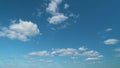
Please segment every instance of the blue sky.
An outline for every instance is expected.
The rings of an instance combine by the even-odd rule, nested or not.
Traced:
[[[120,7],[120,1],[106,0],[99,0],[101,1],[93,0],[33,0],[0,0],[0,68],[97,68],[119,68],[120,66],[120,33]]]

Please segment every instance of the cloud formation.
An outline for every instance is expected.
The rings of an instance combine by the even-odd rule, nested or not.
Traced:
[[[117,39],[108,39],[104,41],[104,44],[109,45],[114,45],[118,43],[120,41]]]
[[[48,51],[46,50],[42,51],[34,52],[29,53],[28,56],[33,56],[46,57],[46,56],[51,57],[57,57],[57,56],[61,57],[65,57],[66,56],[72,58],[70,59],[75,59],[81,57],[87,58],[84,60],[98,60],[102,58],[104,56],[102,55],[98,52],[93,50],[88,50],[90,49],[83,47],[81,47],[77,49],[73,48],[66,48],[56,49],[52,49],[52,51]]]
[[[17,39],[23,41],[28,41],[30,37],[36,36],[36,35],[40,34],[40,31],[37,25],[30,21],[24,21],[20,19],[18,23],[14,23],[9,26],[10,27],[5,27],[1,28],[0,35],[0,37],[7,37],[11,39]]]
[[[58,7],[60,3],[61,5],[62,1],[63,0],[51,0],[51,2],[49,3],[47,8],[46,9],[47,12],[52,15],[52,16],[48,18],[48,22],[51,24],[58,24],[63,22],[68,19],[68,17],[64,15],[65,14],[59,12],[59,8]]]

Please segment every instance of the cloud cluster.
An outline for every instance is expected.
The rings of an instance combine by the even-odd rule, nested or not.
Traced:
[[[117,39],[108,39],[104,41],[104,44],[109,45],[114,45],[118,43],[120,41]]]
[[[30,21],[24,21],[20,19],[18,23],[14,23],[9,26],[10,27],[5,27],[1,28],[0,35],[0,37],[7,37],[11,39],[17,39],[23,41],[28,41],[30,37],[32,37],[37,35],[41,32],[40,31],[37,25]]]
[[[48,18],[48,22],[51,24],[57,24],[61,23],[66,20],[68,19],[68,17],[64,15],[65,14],[59,12],[59,8],[58,7],[60,3],[61,5],[62,1],[63,0],[51,0],[50,4],[49,2],[47,9],[46,7],[46,11],[52,15],[53,16]],[[64,8],[68,8],[68,4],[67,6],[66,4]]]
[[[77,49],[73,48],[65,48],[57,49],[53,49],[50,51],[44,51],[32,52],[27,55],[30,56],[37,56],[44,57],[42,56],[48,57],[46,56],[53,57],[57,57],[55,56],[64,57],[66,56],[72,58],[70,59],[75,59],[81,57],[87,58],[84,60],[98,60],[102,58],[104,56],[102,55],[98,52],[93,50],[88,50],[90,49],[83,47],[81,47]]]

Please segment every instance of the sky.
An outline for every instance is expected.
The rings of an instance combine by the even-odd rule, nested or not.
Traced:
[[[120,68],[120,15],[120,1],[118,0],[65,0],[0,0],[0,68]]]

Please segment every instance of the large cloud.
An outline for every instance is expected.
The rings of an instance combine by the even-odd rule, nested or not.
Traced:
[[[57,56],[62,57],[67,56],[71,58],[71,59],[75,59],[81,57],[87,58],[84,60],[98,60],[102,58],[104,56],[102,55],[98,52],[93,50],[88,50],[90,49],[83,47],[81,47],[77,49],[73,48],[64,48],[58,49],[60,48],[56,49],[52,49],[52,51],[46,51],[48,50],[43,51],[33,52],[29,53],[28,56],[43,56],[41,57],[45,56],[49,56],[48,57],[52,56],[56,57]]]
[[[24,21],[20,19],[18,23],[14,23],[12,24],[8,27],[3,27],[0,32],[0,36],[3,37],[7,37],[11,39],[18,39],[22,41],[28,41],[30,37],[32,37],[39,34],[40,32],[40,30],[39,30],[37,25],[30,21]]]

